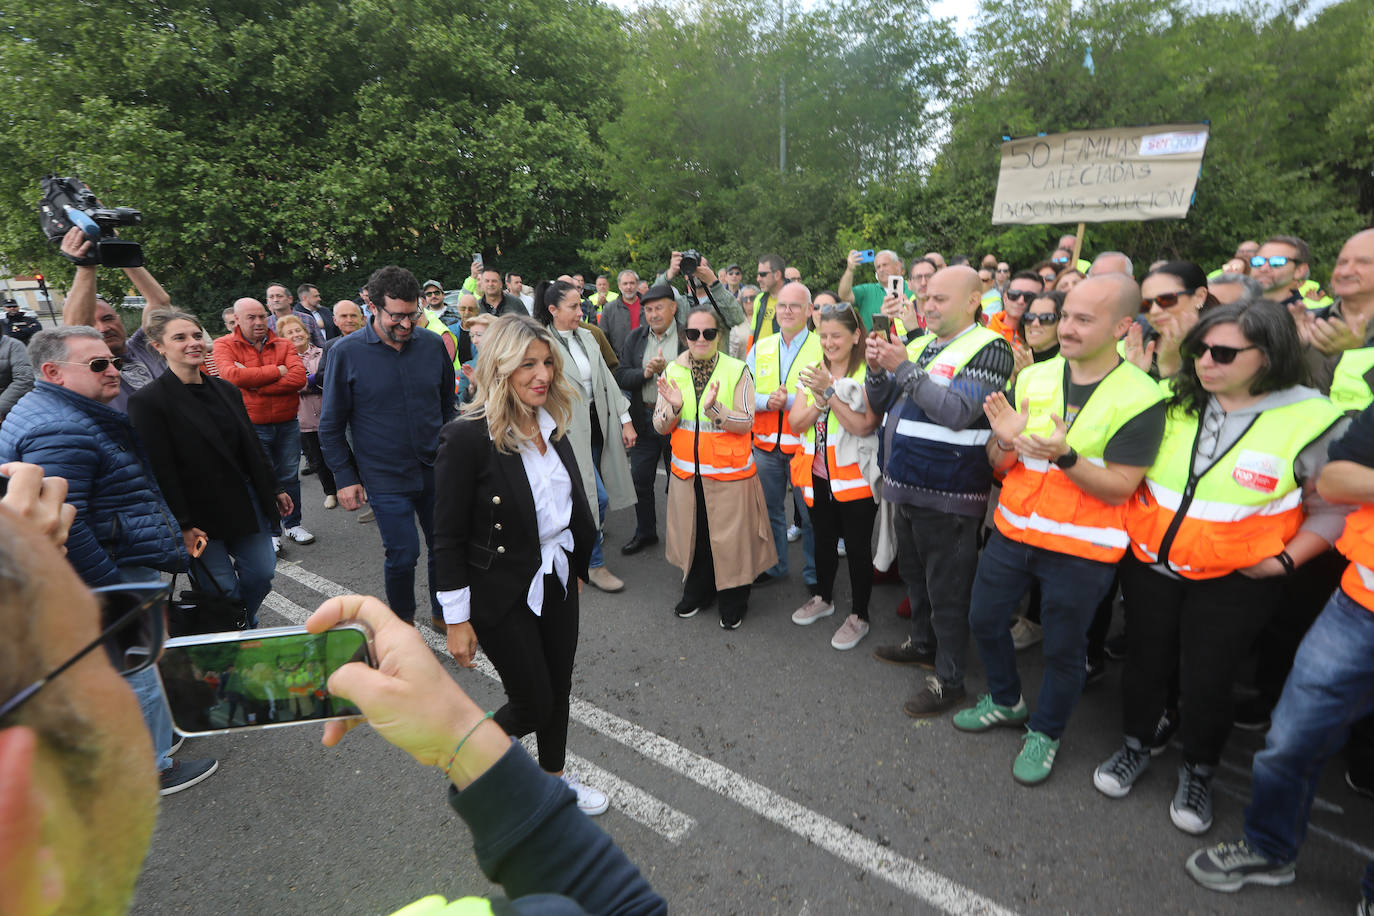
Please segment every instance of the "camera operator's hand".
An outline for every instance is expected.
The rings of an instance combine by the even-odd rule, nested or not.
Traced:
[[[707,287],[714,285],[718,280],[717,276],[709,264],[706,258],[702,257],[699,265],[694,275],[697,280]]]
[[[897,367],[907,360],[908,356],[905,347],[878,332],[871,332],[866,341],[866,359],[868,366],[872,369],[882,368],[890,372],[895,371]]]
[[[682,255],[680,251],[671,252],[669,265],[665,273],[666,279],[670,281],[679,275]]]
[[[860,264],[860,252],[857,250],[850,250],[847,256],[846,263],[846,273],[852,273],[855,268]]]
[[[95,246],[80,228],[72,226],[63,237],[60,247],[61,253],[74,261],[86,260]],[[95,264],[78,265],[78,270],[95,270]]]
[[[901,315],[903,305],[905,301],[903,297],[889,292],[885,296],[881,306],[880,313],[885,316],[892,319],[898,319]]]
[[[68,481],[61,477],[44,477],[42,467],[30,463],[10,462],[0,465],[0,473],[9,478],[5,495],[0,503],[35,526],[55,546],[65,554],[65,546],[71,526],[76,517],[76,507],[65,502],[68,489]]]

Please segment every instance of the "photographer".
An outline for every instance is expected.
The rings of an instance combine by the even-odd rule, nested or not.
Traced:
[[[710,308],[712,298],[717,308],[722,334],[728,336],[730,329],[745,322],[744,310],[736,298],[711,268],[707,259],[696,252],[690,250],[686,252],[672,251],[668,268],[655,279],[654,286],[671,285],[673,280],[680,275],[686,275],[688,284],[694,289],[701,306]],[[686,327],[686,318],[693,306],[691,299],[686,295],[679,294],[673,291],[678,305],[677,320],[680,327]]]
[[[165,362],[150,345],[144,323],[152,311],[170,307],[170,296],[145,267],[122,268],[126,275],[146,301],[139,329],[131,336],[127,335],[121,316],[106,302],[96,295],[96,266],[79,264],[63,309],[63,323],[70,326],[79,325],[94,327],[100,332],[112,354],[123,359],[120,375],[119,394],[109,405],[116,410],[126,411],[129,395],[150,383],[166,369]],[[73,227],[64,237],[59,250],[72,260],[85,259],[94,247],[81,230]]]

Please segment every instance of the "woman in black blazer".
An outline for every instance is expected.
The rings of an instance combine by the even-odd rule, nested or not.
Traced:
[[[198,564],[192,563],[192,578],[199,590],[223,592],[243,602],[251,626],[257,626],[257,611],[271,587],[275,566],[268,518],[273,513],[286,517],[293,502],[279,485],[247,414],[237,387],[202,372],[208,345],[203,330],[195,317],[180,311],[160,310],[149,317],[145,326],[151,342],[168,363],[167,371],[129,398],[128,413],[147,453],[155,475],[190,552],[201,537],[208,541]],[[215,584],[198,581],[200,571],[210,574]]]
[[[497,319],[486,332],[476,370],[476,408],[442,428],[436,462],[435,562],[438,596],[445,612],[448,650],[461,665],[471,667],[478,643],[499,672],[508,700],[495,714],[495,720],[512,737],[536,733],[540,767],[562,777],[577,794],[580,809],[599,815],[609,806],[603,792],[580,784],[564,773],[571,681],[579,625],[578,582],[586,580],[595,529],[567,432],[572,419],[573,391],[563,375],[561,355],[548,330],[529,317],[509,315]]]

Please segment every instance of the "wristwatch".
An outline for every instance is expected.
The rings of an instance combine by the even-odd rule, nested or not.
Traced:
[[[835,393],[835,389],[833,384],[828,386],[824,389],[823,394],[824,398],[828,401]]]
[[[1079,457],[1075,449],[1070,446],[1068,452],[1054,459],[1054,464],[1062,470],[1067,470],[1073,467],[1076,463]]]

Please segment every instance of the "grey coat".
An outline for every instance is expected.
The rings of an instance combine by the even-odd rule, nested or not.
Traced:
[[[634,505],[637,501],[626,452],[621,437],[621,416],[628,412],[629,405],[601,354],[600,348],[592,334],[583,328],[577,328],[575,332],[591,362],[591,384],[596,411],[604,441],[599,469],[609,498],[608,510],[612,511]],[[591,508],[592,519],[599,525],[592,458],[590,417],[586,405],[581,375],[577,363],[565,350],[563,354],[563,371],[576,394],[573,418],[568,434],[582,478],[583,488]],[[561,347],[564,342],[558,332],[551,329]]]
[[[34,373],[25,347],[18,339],[8,336],[0,337],[0,422],[2,422],[21,397],[34,387]]]

